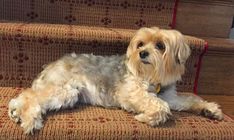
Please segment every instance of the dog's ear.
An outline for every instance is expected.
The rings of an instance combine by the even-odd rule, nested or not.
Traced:
[[[127,60],[133,52],[134,48],[135,35],[131,40],[128,46],[126,56],[127,56]]]
[[[140,37],[145,35],[146,34],[145,31],[148,30],[149,30],[149,28],[143,27],[141,29],[137,30],[134,34],[134,35],[130,41],[129,45],[127,49],[127,51],[126,55],[128,59],[132,53],[136,50],[136,47],[139,42],[140,38],[139,40]]]
[[[177,39],[176,43],[177,41],[176,48],[177,48],[176,51],[175,57],[176,57],[175,59],[178,64],[185,64],[186,61],[190,55],[190,48],[188,44],[187,45],[187,41],[183,35],[179,33],[177,36]]]

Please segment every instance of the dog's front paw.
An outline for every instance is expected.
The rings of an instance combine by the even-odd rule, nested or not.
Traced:
[[[221,107],[217,104],[212,102],[208,102],[208,104],[207,102],[205,106],[201,111],[201,115],[202,115],[211,119],[221,120],[223,119],[223,115],[222,110],[218,107]]]
[[[169,117],[170,114],[169,114],[165,112],[158,112],[153,115],[149,115],[142,113],[135,116],[135,119],[141,122],[149,124],[151,126],[157,126],[157,125],[165,123]]]
[[[141,113],[135,116],[135,119],[141,122],[149,124],[151,126],[157,126],[157,125],[165,123],[172,114],[171,114],[169,106],[167,104],[163,105],[165,106],[157,107],[157,109],[151,110],[149,110],[143,113]]]

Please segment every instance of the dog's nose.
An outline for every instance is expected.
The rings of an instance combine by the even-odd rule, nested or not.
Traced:
[[[140,58],[144,59],[145,58],[150,55],[149,54],[147,51],[142,51],[140,53],[139,52]]]

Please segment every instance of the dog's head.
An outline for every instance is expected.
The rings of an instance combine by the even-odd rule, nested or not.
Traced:
[[[163,85],[168,85],[177,81],[181,79],[181,75],[185,72],[185,63],[190,54],[190,49],[183,35],[179,32],[175,30],[168,30],[160,29],[156,27],[152,28],[142,28],[136,32],[135,36],[132,39],[128,47],[126,57],[127,55],[127,66],[130,72],[136,76],[153,83],[160,83]]]

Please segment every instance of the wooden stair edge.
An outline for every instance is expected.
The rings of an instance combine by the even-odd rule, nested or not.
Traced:
[[[214,5],[221,5],[230,6],[230,7],[234,6],[234,4],[232,0],[204,0],[200,1],[196,0],[182,0],[179,2],[186,3],[194,3],[199,4]]]
[[[220,38],[204,37],[199,37],[205,40],[208,44],[209,48],[208,50],[213,50],[228,51],[234,51],[234,39],[224,38]]]

